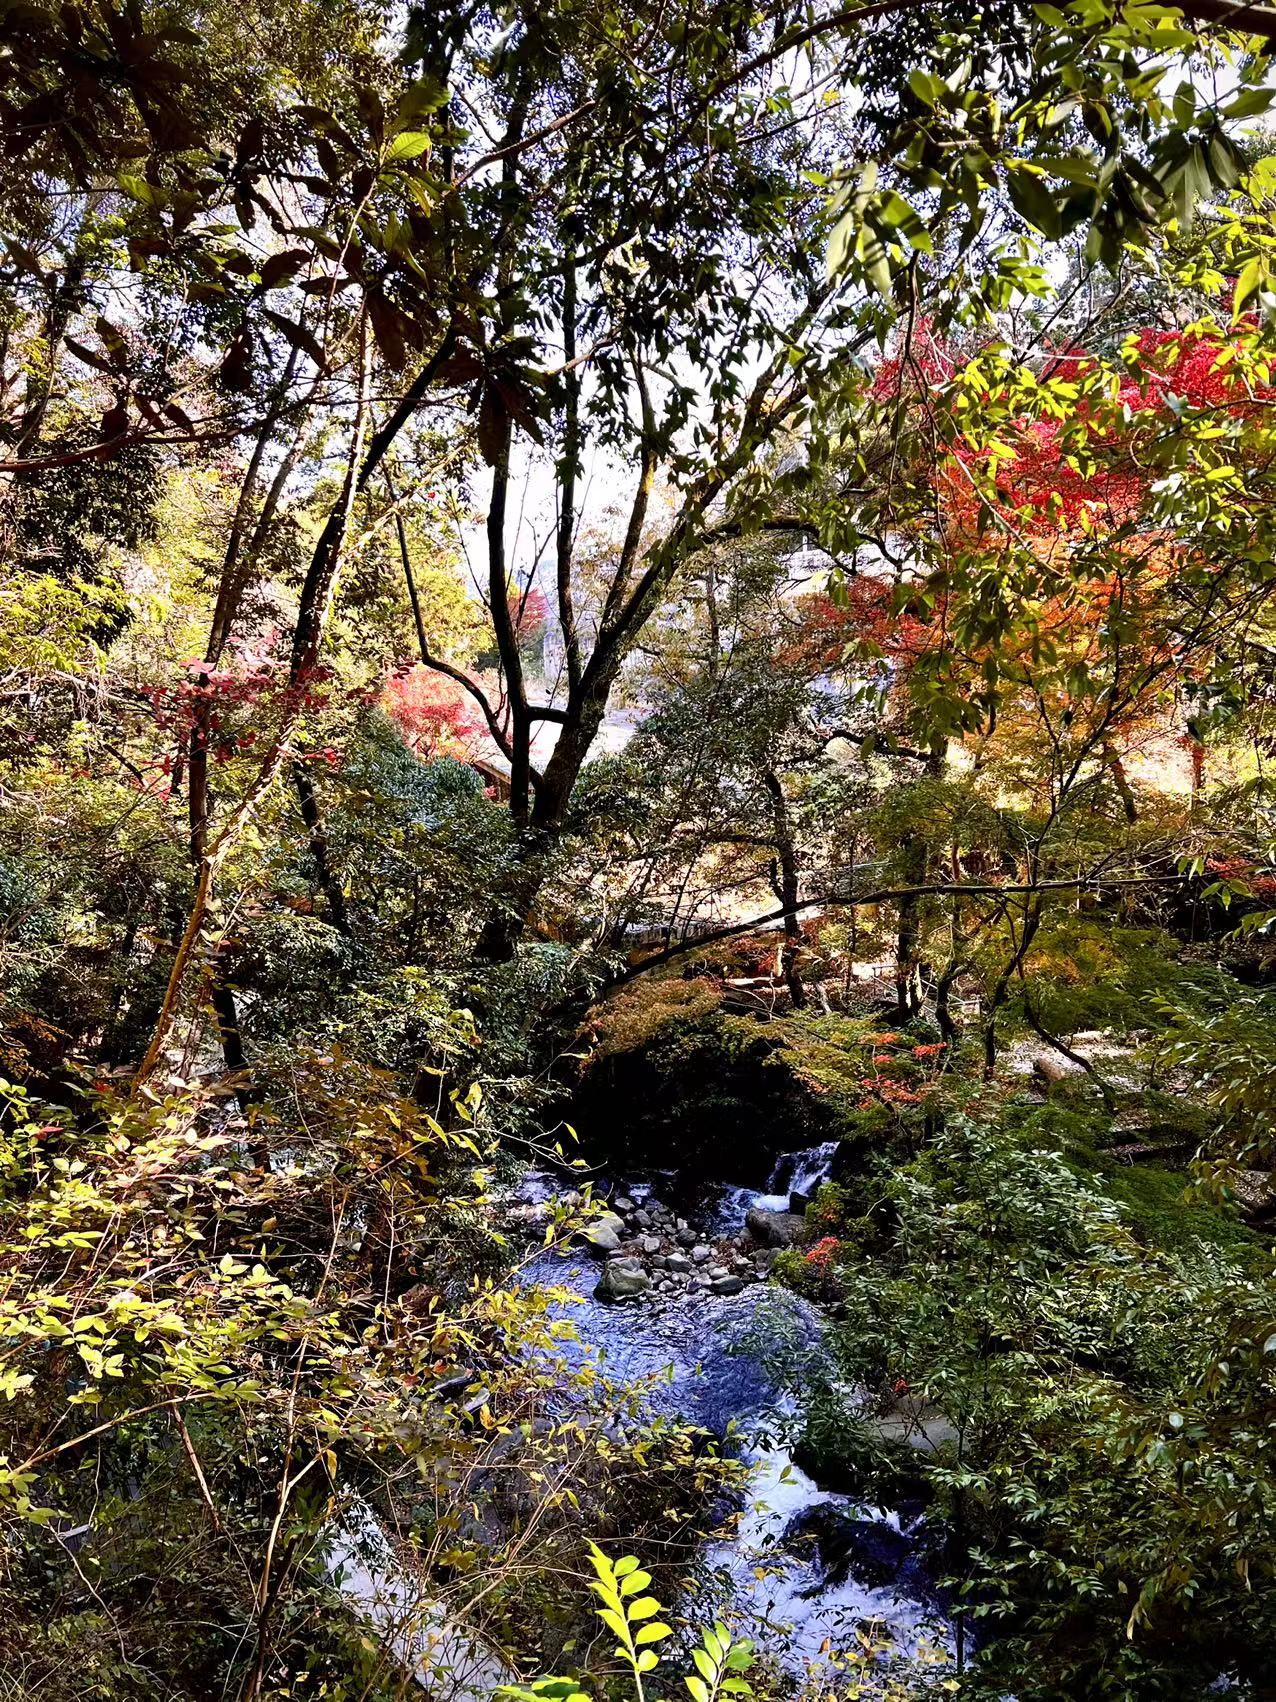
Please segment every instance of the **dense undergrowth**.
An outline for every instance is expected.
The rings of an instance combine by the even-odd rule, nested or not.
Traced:
[[[343,1702],[718,1698],[1193,1702],[1224,1681],[1242,1702],[1269,1702],[1276,1608],[1276,1373],[1273,705],[1276,701],[1276,162],[1265,130],[1276,23],[1266,6],[738,0],[389,5],[376,0],[20,0],[0,20],[0,1702]],[[712,1307],[771,1299],[789,1406],[756,1417],[824,1490],[907,1515],[943,1646],[919,1654],[858,1623],[805,1669],[720,1560],[748,1513],[745,1425],[684,1421],[669,1390],[614,1376],[577,1321],[628,1318],[648,1349],[716,1352]],[[849,1554],[831,1502],[755,1560],[765,1586],[800,1549],[809,1611]],[[824,1185],[721,1221],[806,1148],[827,1148]],[[654,1182],[668,1197],[658,1222],[622,1190]]]

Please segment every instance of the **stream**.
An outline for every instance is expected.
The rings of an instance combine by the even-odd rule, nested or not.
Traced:
[[[708,1545],[704,1557],[728,1591],[739,1630],[795,1674],[827,1650],[854,1648],[860,1630],[905,1657],[951,1649],[952,1637],[938,1590],[921,1557],[921,1519],[823,1490],[795,1463],[783,1438],[792,1407],[789,1386],[817,1351],[825,1323],[817,1307],[778,1286],[754,1278],[738,1293],[718,1294],[696,1286],[651,1291],[618,1303],[593,1298],[603,1262],[584,1248],[540,1253],[526,1269],[525,1281],[568,1287],[583,1298],[562,1311],[577,1325],[581,1355],[592,1350],[608,1376],[627,1383],[649,1380],[644,1397],[648,1410],[697,1425],[729,1441],[752,1470],[748,1494],[731,1535]],[[827,1177],[834,1145],[782,1155],[763,1191],[718,1183],[689,1196],[666,1174],[596,1187],[596,1194],[642,1212],[659,1200],[705,1242],[741,1235],[748,1210],[785,1211],[792,1191],[808,1194]],[[544,1202],[563,1184],[553,1177],[535,1173],[523,1178],[518,1197],[529,1205]]]

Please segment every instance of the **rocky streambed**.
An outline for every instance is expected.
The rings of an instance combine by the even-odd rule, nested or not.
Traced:
[[[563,1308],[577,1326],[580,1354],[589,1354],[616,1381],[642,1385],[649,1410],[688,1421],[730,1441],[753,1470],[747,1495],[725,1523],[730,1534],[708,1545],[703,1558],[745,1631],[794,1673],[829,1650],[861,1647],[864,1635],[909,1659],[925,1647],[942,1660],[952,1638],[930,1556],[934,1537],[920,1508],[879,1508],[819,1485],[793,1460],[788,1435],[795,1386],[818,1361],[824,1320],[816,1307],[767,1280],[778,1249],[803,1239],[805,1200],[826,1174],[833,1150],[827,1146],[784,1156],[762,1190],[724,1183],[688,1191],[671,1172],[597,1186],[607,1212],[569,1250],[545,1250],[525,1268],[524,1280],[566,1287],[581,1298]],[[547,1175],[526,1177],[519,1198],[532,1211],[560,1194],[562,1183]]]
[[[680,1292],[701,1292],[722,1296],[738,1295],[748,1284],[767,1280],[778,1247],[795,1244],[804,1232],[804,1218],[790,1210],[751,1209],[742,1234],[703,1232],[649,1193],[640,1203],[626,1193],[615,1193],[607,1210],[580,1238],[589,1249],[606,1259],[593,1297],[606,1301],[636,1300],[646,1295],[668,1296]]]

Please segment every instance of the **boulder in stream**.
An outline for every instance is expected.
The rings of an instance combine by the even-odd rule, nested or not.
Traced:
[[[786,1539],[797,1537],[813,1540],[825,1585],[843,1583],[849,1576],[871,1587],[884,1587],[893,1584],[912,1554],[912,1539],[885,1521],[858,1518],[835,1502],[822,1502],[802,1512],[786,1534]]]
[[[651,1285],[651,1276],[637,1257],[607,1259],[599,1282],[594,1291],[594,1298],[604,1301],[617,1301],[637,1297],[647,1292]]]
[[[580,1240],[592,1251],[601,1256],[608,1256],[618,1251],[625,1236],[625,1224],[619,1216],[612,1212],[604,1212],[580,1231]]]
[[[864,1422],[885,1441],[906,1443],[923,1453],[933,1453],[958,1439],[958,1429],[939,1408],[909,1391],[901,1391],[892,1401],[886,1412]]]
[[[754,1206],[746,1213],[745,1226],[755,1242],[762,1246],[773,1247],[786,1247],[799,1244],[805,1237],[806,1229],[805,1218],[797,1213],[774,1211]]]

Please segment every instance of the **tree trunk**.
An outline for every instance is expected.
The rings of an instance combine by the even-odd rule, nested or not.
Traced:
[[[1138,820],[1138,807],[1121,756],[1105,741],[1101,754],[1111,776],[1121,802],[1127,823],[1134,825]]]
[[[953,960],[945,967],[937,980],[935,1000],[937,1025],[946,1049],[941,1064],[941,1071],[951,1067],[959,1032],[951,1011],[951,994],[956,982],[969,966],[966,962]]]
[[[480,932],[475,952],[480,960],[494,964],[512,960],[551,869],[579,773],[602,724],[611,687],[620,662],[618,655],[610,668],[600,670],[565,713],[561,732],[544,772],[535,784],[527,823],[520,834],[512,869],[493,895],[493,907]]]
[[[343,887],[331,867],[328,840],[312,779],[306,767],[299,761],[293,764],[292,777],[308,839],[310,852],[315,872],[315,882],[325,899],[333,927],[344,936],[349,933],[348,915]]]

